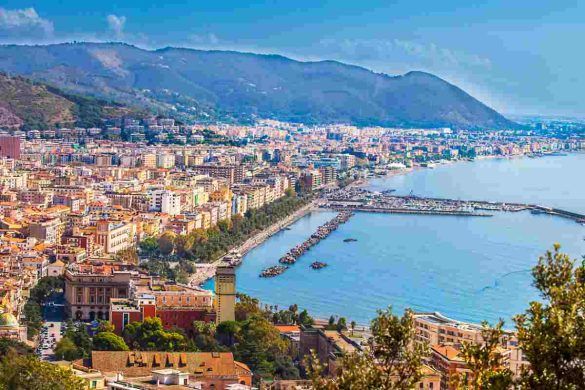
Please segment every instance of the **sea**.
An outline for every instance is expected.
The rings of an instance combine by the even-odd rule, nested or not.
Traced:
[[[237,290],[260,299],[262,303],[284,308],[294,303],[316,317],[342,316],[365,325],[375,317],[377,310],[391,306],[395,313],[401,313],[407,308],[424,312],[437,312],[458,320],[478,323],[485,320],[493,324],[502,318],[509,329],[513,327],[512,317],[526,310],[530,302],[541,298],[532,284],[531,270],[541,255],[555,243],[561,244],[563,250],[578,260],[585,254],[585,227],[571,220],[553,216],[518,212],[514,213],[498,212],[489,218],[473,217],[359,213],[304,255],[282,275],[274,278],[259,278],[259,273],[266,267],[278,264],[278,259],[295,245],[303,241],[315,231],[317,227],[333,217],[336,213],[325,210],[311,213],[275,235],[246,255],[237,270]],[[377,191],[392,189],[398,194],[477,200],[524,202],[556,207],[585,214],[585,154],[534,158],[488,159],[439,165],[434,169],[419,169],[403,174],[369,180],[364,187]],[[313,271],[308,265],[317,260],[328,263],[328,267]],[[347,238],[354,238],[356,242],[343,242]]]

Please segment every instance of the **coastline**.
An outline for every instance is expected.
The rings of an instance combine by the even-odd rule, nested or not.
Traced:
[[[214,277],[217,268],[223,261],[226,256],[231,252],[236,252],[242,257],[251,250],[263,243],[279,231],[295,222],[306,215],[318,209],[317,200],[312,201],[284,219],[259,232],[245,241],[244,243],[237,247],[233,248],[227,253],[214,262],[206,264],[196,264],[197,272],[191,275],[188,285],[195,286],[200,286],[208,280]]]
[[[232,249],[213,263],[196,264],[197,272],[190,276],[189,285],[194,286],[200,286],[210,279],[214,277],[217,268],[230,253],[236,252],[243,257],[250,251],[266,241],[279,231],[312,212],[320,209],[319,204],[321,199],[317,198],[281,221],[270,226],[251,237],[238,247]],[[406,175],[422,169],[433,169],[424,166],[416,165],[415,166],[388,170],[386,174],[375,177],[360,178],[348,184],[348,187],[362,187],[367,186],[372,179]],[[525,154],[520,155],[500,156],[495,155],[485,156],[479,156],[474,160],[501,159],[511,159],[528,158],[529,156]],[[454,164],[465,162],[475,162],[468,160],[461,159],[459,160],[450,160],[439,163],[439,165]],[[546,154],[541,157],[548,157]]]

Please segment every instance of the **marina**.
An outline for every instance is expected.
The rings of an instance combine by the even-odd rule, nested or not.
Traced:
[[[585,214],[534,204],[506,202],[497,202],[481,200],[468,200],[428,197],[423,197],[412,195],[400,196],[385,192],[376,192],[361,188],[353,188],[337,190],[327,195],[327,201],[321,203],[321,207],[330,209],[381,213],[410,214],[447,215],[478,217],[491,217],[493,212],[516,212],[529,210],[534,214],[546,214],[571,219],[578,223],[585,223]]]

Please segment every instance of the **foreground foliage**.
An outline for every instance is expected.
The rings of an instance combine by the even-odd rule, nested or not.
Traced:
[[[560,252],[560,245],[556,244],[553,249],[540,258],[538,264],[533,270],[534,285],[540,292],[543,302],[531,302],[527,312],[515,317],[519,343],[526,358],[531,363],[531,369],[523,375],[521,384],[524,388],[535,389],[581,389],[585,384],[585,265],[582,261],[578,266],[568,255]]]
[[[361,353],[355,353],[347,354],[342,357],[339,370],[334,377],[324,377],[324,367],[315,353],[305,361],[307,368],[308,376],[312,381],[313,387],[317,390],[366,389],[411,389],[421,379],[423,360],[427,353],[426,347],[415,342],[415,332],[412,312],[407,310],[401,318],[393,314],[390,308],[379,312],[377,317],[371,323],[372,337],[369,349]]]
[[[3,358],[0,362],[0,390],[52,390],[56,389],[65,390],[81,390],[85,389],[85,384],[83,380],[75,376],[71,370],[50,363],[42,362],[37,358],[32,356],[21,356],[13,355]]]
[[[465,361],[471,373],[457,376],[455,382],[458,389],[465,390],[469,389],[478,390],[505,390],[511,388],[513,384],[513,374],[509,369],[504,366],[504,358],[499,349],[504,334],[503,327],[504,322],[500,321],[495,327],[490,327],[487,322],[483,323],[482,337],[484,344],[464,343],[461,352],[461,356]]]

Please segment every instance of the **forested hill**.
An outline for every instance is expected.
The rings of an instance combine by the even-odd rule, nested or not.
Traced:
[[[103,118],[120,117],[124,115],[141,113],[144,111],[92,97],[86,97],[64,92],[57,88],[29,80],[19,76],[13,77],[0,73],[0,128],[46,129],[58,126],[77,126],[86,127],[101,126]]]
[[[0,45],[0,70],[46,82],[70,92],[94,95],[105,99],[157,108],[198,120],[252,120],[256,118],[267,118],[306,123],[351,123],[359,125],[372,125],[418,127],[446,127],[476,129],[488,128],[493,129],[511,128],[518,126],[457,87],[434,75],[422,72],[411,72],[398,76],[376,73],[366,69],[333,61],[302,62],[276,55],[262,55],[229,51],[207,51],[177,48],[146,50],[122,43],[72,43],[66,44],[25,46],[15,45]]]

